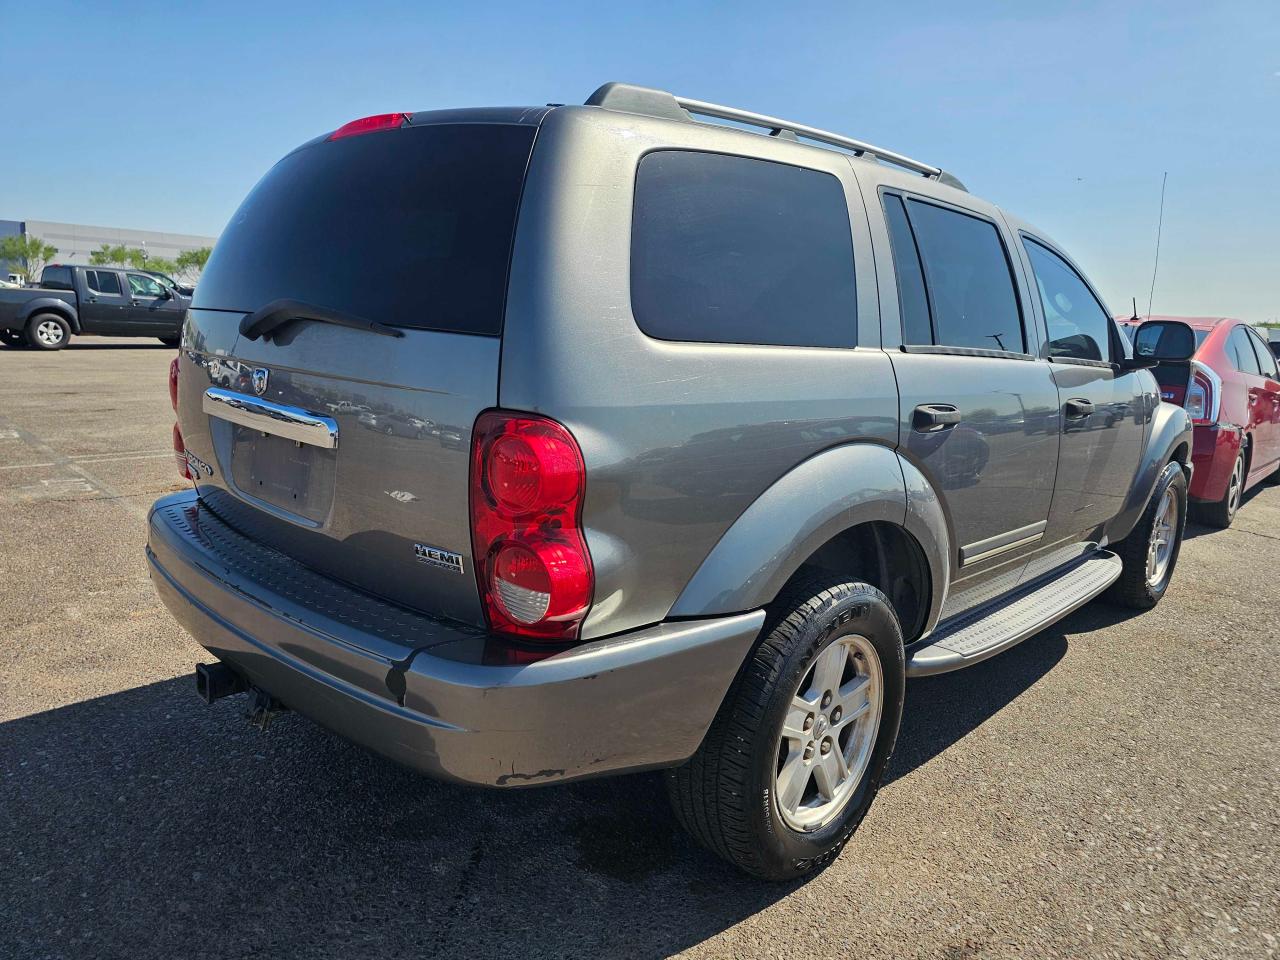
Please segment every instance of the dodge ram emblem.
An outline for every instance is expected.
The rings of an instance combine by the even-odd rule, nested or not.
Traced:
[[[268,369],[264,368],[255,368],[252,372],[251,380],[253,389],[256,395],[261,396],[265,394],[268,385],[269,373]]]

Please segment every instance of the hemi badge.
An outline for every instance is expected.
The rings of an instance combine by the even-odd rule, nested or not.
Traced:
[[[420,562],[460,574],[464,573],[463,555],[434,546],[415,543],[414,548],[416,559]]]

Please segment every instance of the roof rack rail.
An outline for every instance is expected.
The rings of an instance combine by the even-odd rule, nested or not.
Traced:
[[[665,91],[623,83],[610,82],[601,86],[587,99],[586,104],[639,114],[683,121],[694,121],[695,116],[709,117],[757,127],[768,131],[770,136],[795,140],[804,139],[848,150],[858,156],[870,156],[961,190],[967,190],[958,179],[940,168],[856,139],[802,124],[740,109],[678,96]]]

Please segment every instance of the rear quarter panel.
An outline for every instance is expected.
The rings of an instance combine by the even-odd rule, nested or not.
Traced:
[[[596,574],[595,603],[584,627],[584,637],[596,637],[661,620],[720,538],[761,494],[796,465],[824,449],[848,443],[897,444],[898,430],[896,387],[889,359],[880,349],[876,285],[866,218],[849,163],[841,154],[721,127],[661,120],[594,108],[560,108],[546,118],[533,154],[517,231],[504,332],[499,397],[502,407],[540,412],[566,424],[582,446],[588,477],[583,520]],[[859,347],[847,349],[775,347],[666,342],[646,337],[633,318],[630,301],[630,234],[635,172],[641,156],[653,149],[694,149],[752,156],[824,171],[841,180],[851,214],[857,288]],[[837,492],[814,490],[815,498]]]

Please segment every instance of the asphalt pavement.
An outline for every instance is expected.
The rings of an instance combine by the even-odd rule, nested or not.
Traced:
[[[1171,591],[1157,611],[1139,616],[1095,603],[1004,655],[961,673],[910,682],[903,727],[886,786],[858,834],[831,868],[805,882],[780,886],[751,882],[699,849],[678,830],[654,774],[497,794],[431,782],[287,714],[262,733],[247,723],[237,697],[207,708],[196,696],[190,670],[203,655],[154,597],[143,559],[145,509],[159,495],[182,486],[172,459],[166,370],[173,351],[150,341],[80,339],[58,354],[0,348],[0,957],[801,957],[1277,957],[1280,943],[1280,487],[1253,493],[1230,531],[1190,527]]]

